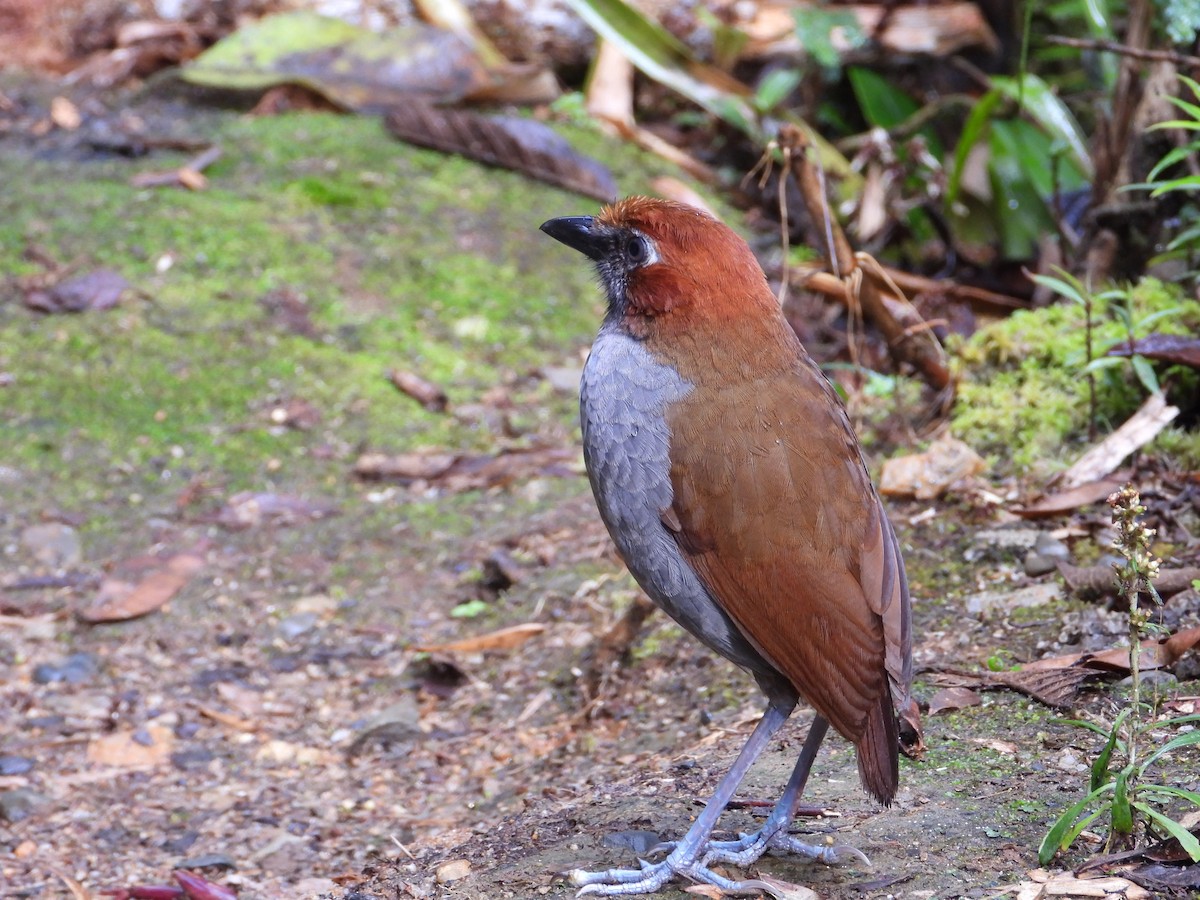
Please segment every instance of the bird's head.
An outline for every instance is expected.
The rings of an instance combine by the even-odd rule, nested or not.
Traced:
[[[702,210],[670,201],[633,196],[605,207],[598,216],[576,216],[551,219],[540,227],[545,233],[592,258],[608,297],[610,315],[638,337],[664,326],[679,328],[691,323],[716,323],[747,315],[760,315],[765,308],[778,309],[762,271],[747,244],[729,228]]]

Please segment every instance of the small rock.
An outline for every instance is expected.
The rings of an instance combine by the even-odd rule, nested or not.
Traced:
[[[34,855],[37,850],[37,844],[30,840],[24,840],[14,848],[13,853],[14,857],[18,859],[26,859]]]
[[[445,884],[466,877],[470,872],[471,868],[471,864],[468,860],[462,859],[442,863],[436,870],[436,881],[440,884]]]
[[[1049,532],[1041,532],[1034,546],[1034,551],[1044,556],[1060,560],[1069,560],[1071,556],[1068,545],[1054,537]]]
[[[1170,691],[1178,686],[1178,679],[1173,673],[1163,670],[1149,670],[1140,673],[1140,683],[1143,688],[1158,688],[1164,691]],[[1121,680],[1120,685],[1127,686],[1132,686],[1132,675]]]
[[[318,624],[319,616],[313,612],[305,612],[290,615],[281,620],[278,626],[278,632],[285,641],[291,641],[312,630]]]
[[[174,864],[173,869],[199,869],[216,868],[232,870],[236,870],[237,866],[234,860],[230,855],[223,853],[210,853],[199,856],[181,860]]]
[[[0,776],[10,776],[23,774],[31,770],[34,766],[34,760],[25,757],[13,755],[0,756]]]
[[[68,568],[79,565],[82,558],[81,546],[78,534],[72,527],[61,523],[48,523],[27,527],[21,534],[21,543],[40,564],[52,569]]]
[[[967,561],[972,562],[985,557],[996,558],[1021,554],[1034,549],[1041,533],[1037,528],[1002,528],[1000,529],[987,529],[976,532],[973,538],[972,545],[964,554]]]
[[[205,769],[216,757],[212,751],[204,747],[195,747],[170,754],[170,761],[175,768],[184,771],[189,771]]]
[[[71,684],[82,684],[92,679],[99,670],[99,666],[95,657],[86,653],[75,653],[59,663],[43,663],[35,667],[32,677],[35,683],[48,684],[62,681]]]
[[[986,591],[969,596],[965,600],[966,611],[974,615],[986,614],[999,610],[1009,610],[1046,604],[1056,599],[1061,591],[1056,583],[1043,583],[1013,590],[1000,590]]]
[[[1032,577],[1038,577],[1057,571],[1057,564],[1060,560],[1048,555],[1044,555],[1036,551],[1031,551],[1025,555],[1023,568],[1026,575]]]
[[[662,838],[656,833],[642,830],[632,830],[610,833],[605,835],[602,840],[605,845],[622,850],[628,850],[640,857],[647,854],[662,842]]]
[[[24,820],[45,807],[49,802],[47,797],[29,789],[15,789],[8,791],[0,792],[0,819],[14,824]]]

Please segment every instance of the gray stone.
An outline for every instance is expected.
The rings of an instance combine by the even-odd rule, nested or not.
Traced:
[[[47,523],[28,527],[21,533],[21,544],[39,563],[52,569],[70,568],[78,565],[82,558],[81,544],[77,532],[70,526],[60,523]]]
[[[34,791],[27,789],[16,789],[0,792],[0,819],[15,824],[33,815],[46,806],[49,802],[48,798]]]
[[[1006,611],[1022,607],[1029,607],[1048,604],[1059,596],[1059,588],[1057,584],[1049,582],[1011,590],[996,590],[980,592],[965,598],[965,607],[968,612],[975,615],[984,615],[998,611]]]

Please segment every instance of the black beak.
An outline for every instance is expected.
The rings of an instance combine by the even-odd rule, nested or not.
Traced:
[[[541,225],[541,230],[562,243],[584,254],[596,262],[604,257],[608,243],[605,236],[594,231],[594,218],[590,216],[571,216],[551,219]]]

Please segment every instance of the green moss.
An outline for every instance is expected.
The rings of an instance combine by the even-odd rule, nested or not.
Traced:
[[[1080,305],[1064,301],[1043,309],[1018,312],[1001,322],[979,330],[960,350],[961,377],[953,424],[955,434],[1004,467],[1046,474],[1067,466],[1076,454],[1071,447],[1086,440],[1089,411],[1085,312]],[[1153,279],[1146,279],[1129,291],[1136,336],[1145,334],[1136,323],[1157,312],[1176,310],[1151,325],[1154,332],[1192,335],[1200,330],[1200,303]],[[1129,364],[1122,364],[1095,371],[1098,416],[1101,429],[1115,427],[1136,409],[1146,394]],[[1128,336],[1113,308],[1113,301],[1097,298],[1094,311],[1093,352],[1097,358]],[[1179,397],[1194,396],[1197,386],[1195,375],[1176,367],[1171,371]]]

